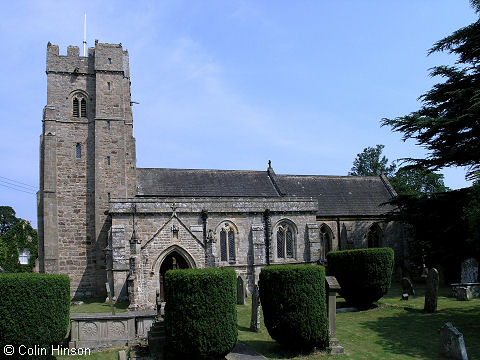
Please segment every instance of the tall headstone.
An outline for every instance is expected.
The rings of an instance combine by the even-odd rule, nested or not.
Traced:
[[[245,287],[243,279],[241,276],[238,276],[237,279],[237,305],[245,305]]]
[[[253,289],[252,296],[252,310],[251,319],[250,330],[257,332],[260,330],[260,303],[259,290],[258,285],[255,284]]]
[[[468,358],[462,333],[460,333],[449,321],[442,326],[440,332],[442,351],[446,357],[455,359],[464,360],[468,360]]]
[[[461,283],[473,283],[478,281],[478,269],[479,265],[477,260],[473,258],[470,258],[463,261],[461,267]]]
[[[425,301],[424,310],[428,312],[437,312],[438,287],[439,289],[439,273],[435,268],[431,268],[429,271],[426,284],[426,288]]]

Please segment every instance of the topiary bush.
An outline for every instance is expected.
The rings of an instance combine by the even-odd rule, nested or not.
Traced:
[[[17,274],[0,274],[0,349],[4,349],[4,345],[13,345],[15,352],[9,359],[22,357],[19,352],[36,346],[46,348],[46,354],[51,355],[51,345],[61,344],[67,332],[69,321],[70,293],[70,281],[68,275],[58,275],[27,273],[19,273]],[[25,356],[23,358],[36,358],[31,356]]]
[[[265,325],[271,337],[284,347],[297,350],[311,350],[314,346],[318,349],[325,349],[328,345],[328,321],[326,309],[325,270],[323,266],[303,265],[279,265],[266,267],[261,270],[259,282],[260,297],[264,316]]]
[[[341,287],[340,293],[350,305],[363,309],[369,307],[387,293],[390,287],[394,263],[394,251],[390,248],[372,248],[368,249],[362,249],[328,252],[327,257],[329,274],[335,276]]]
[[[210,268],[202,269],[169,270],[165,276],[165,324],[167,347],[167,351],[181,358],[196,359],[206,358],[210,359],[221,358],[231,351],[236,344],[238,335],[236,305],[236,278],[235,271],[231,268]]]

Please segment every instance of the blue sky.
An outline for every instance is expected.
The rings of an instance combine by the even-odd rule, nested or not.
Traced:
[[[422,156],[426,153],[413,142],[401,142],[401,135],[379,126],[381,118],[401,116],[419,108],[418,96],[427,91],[437,81],[428,77],[428,67],[454,61],[446,55],[425,56],[433,42],[476,20],[467,0],[419,0],[239,1],[122,1],[104,0],[75,2],[59,1],[2,1],[0,74],[2,81],[1,90],[0,125],[0,184],[9,185],[8,178],[27,184],[23,193],[0,185],[0,204],[12,206],[19,216],[36,224],[36,197],[34,193],[38,187],[39,141],[43,108],[46,104],[46,86],[45,63],[47,41],[59,45],[61,54],[66,54],[67,45],[81,45],[83,38],[83,13],[87,12],[87,43],[91,47],[97,38],[100,42],[121,43],[129,51],[133,100],[141,103],[134,106],[134,131],[137,143],[137,167],[240,169],[265,170],[269,159],[278,174],[300,174],[347,175],[356,154],[368,146],[384,143],[386,156],[391,160],[412,156]],[[468,186],[462,169],[446,169],[446,184],[453,188]]]

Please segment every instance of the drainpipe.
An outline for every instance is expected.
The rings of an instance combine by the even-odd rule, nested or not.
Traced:
[[[340,219],[338,216],[336,220],[337,226],[337,230],[338,246],[338,250],[341,250],[341,239],[340,234],[341,236],[340,227]]]
[[[270,210],[266,209],[264,212],[263,216],[265,225],[265,234],[266,260],[267,266],[270,265]]]

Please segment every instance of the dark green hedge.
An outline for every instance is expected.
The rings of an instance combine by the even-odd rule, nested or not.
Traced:
[[[23,345],[27,348],[37,346],[47,348],[47,353],[51,354],[51,344],[61,344],[66,334],[69,323],[70,291],[70,281],[68,275],[59,275],[25,273],[21,274],[0,274],[0,347],[2,351],[5,345],[14,345],[16,358],[20,358],[18,354],[19,345]]]
[[[35,265],[35,262],[38,255],[38,248],[37,233],[26,220],[19,220],[15,225],[2,236],[0,238],[0,266],[7,272],[31,272]],[[19,251],[23,251],[23,249],[28,249],[30,253],[29,264],[19,264]]]
[[[300,350],[311,350],[314,346],[318,349],[325,349],[328,345],[328,321],[326,309],[325,270],[322,266],[304,265],[280,265],[266,267],[261,270],[259,284],[260,297],[264,316],[265,325],[271,337],[284,347]]]
[[[210,268],[206,269],[189,269],[168,271],[165,276],[165,324],[167,344],[167,351],[175,354],[182,358],[194,359],[199,358],[220,358],[230,352],[236,344],[238,332],[237,327],[236,298],[236,277],[234,269],[220,268]]]
[[[368,249],[363,249],[329,252],[327,255],[329,274],[335,276],[341,287],[340,293],[349,304],[361,308],[367,308],[386,294],[390,287],[394,263],[394,254],[392,248],[372,248]]]

